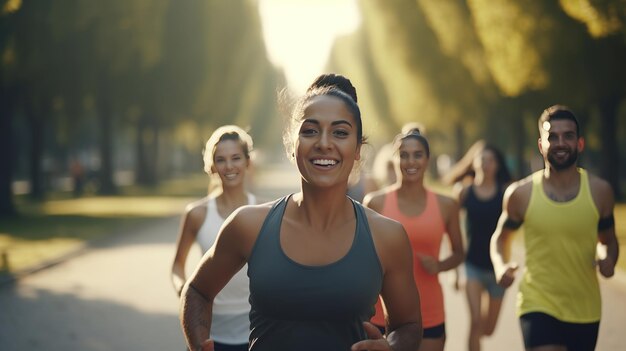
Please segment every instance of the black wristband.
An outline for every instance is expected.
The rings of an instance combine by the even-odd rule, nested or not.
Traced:
[[[614,227],[614,216],[612,212],[608,217],[602,218],[599,220],[598,225],[598,231],[603,231],[611,228]]]
[[[505,222],[504,223],[504,227],[508,229],[516,230],[517,229],[522,225],[523,221],[517,221],[510,219],[512,218],[507,218]]]

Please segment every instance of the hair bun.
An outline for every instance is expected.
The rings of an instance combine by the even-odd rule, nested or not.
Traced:
[[[407,135],[412,134],[416,134],[423,135],[425,132],[425,127],[422,123],[418,122],[409,122],[405,124],[404,124],[401,129],[401,133]]]
[[[335,87],[350,96],[356,104],[358,102],[356,90],[349,79],[342,75],[338,74],[330,73],[326,73],[328,74],[323,74],[317,77],[307,90],[308,92],[314,89],[325,87]]]

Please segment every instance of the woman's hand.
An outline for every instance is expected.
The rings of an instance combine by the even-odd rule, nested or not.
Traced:
[[[202,343],[199,351],[214,351],[214,341],[211,339],[207,339]]]
[[[356,351],[362,350],[363,351],[393,351],[391,347],[378,328],[369,322],[363,322],[364,329],[366,332],[369,339],[363,340],[356,343],[352,345],[351,350]]]
[[[439,267],[439,261],[436,259],[430,256],[417,254],[418,258],[420,261],[424,269],[428,274],[435,275],[439,273],[440,272]]]
[[[508,262],[503,268],[503,272],[497,275],[497,281],[499,285],[505,288],[510,287],[513,283],[515,279],[516,272],[519,267],[517,263],[513,262]]]

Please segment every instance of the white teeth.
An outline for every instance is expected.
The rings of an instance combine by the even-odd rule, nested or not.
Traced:
[[[235,179],[237,176],[237,174],[225,174],[224,177],[229,180]]]
[[[406,169],[406,173],[411,174],[417,173],[418,170],[416,169]]]
[[[334,165],[338,162],[337,161],[328,159],[316,159],[312,161],[312,162],[317,165],[324,165],[322,166]]]

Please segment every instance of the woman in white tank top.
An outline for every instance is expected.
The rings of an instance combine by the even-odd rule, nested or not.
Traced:
[[[243,130],[236,126],[229,125],[218,128],[207,141],[203,154],[205,171],[219,181],[219,187],[204,198],[188,205],[183,216],[178,236],[176,255],[172,266],[171,277],[175,291],[179,296],[186,280],[185,265],[188,254],[194,242],[198,243],[203,253],[209,250],[214,243],[223,222],[238,207],[256,203],[255,196],[245,191],[246,176],[250,162],[250,154],[253,144],[251,137]],[[213,306],[213,313],[211,329],[211,337],[215,342],[215,350],[248,350],[249,318],[250,305],[248,301],[249,293],[247,269],[245,265],[216,297]]]

